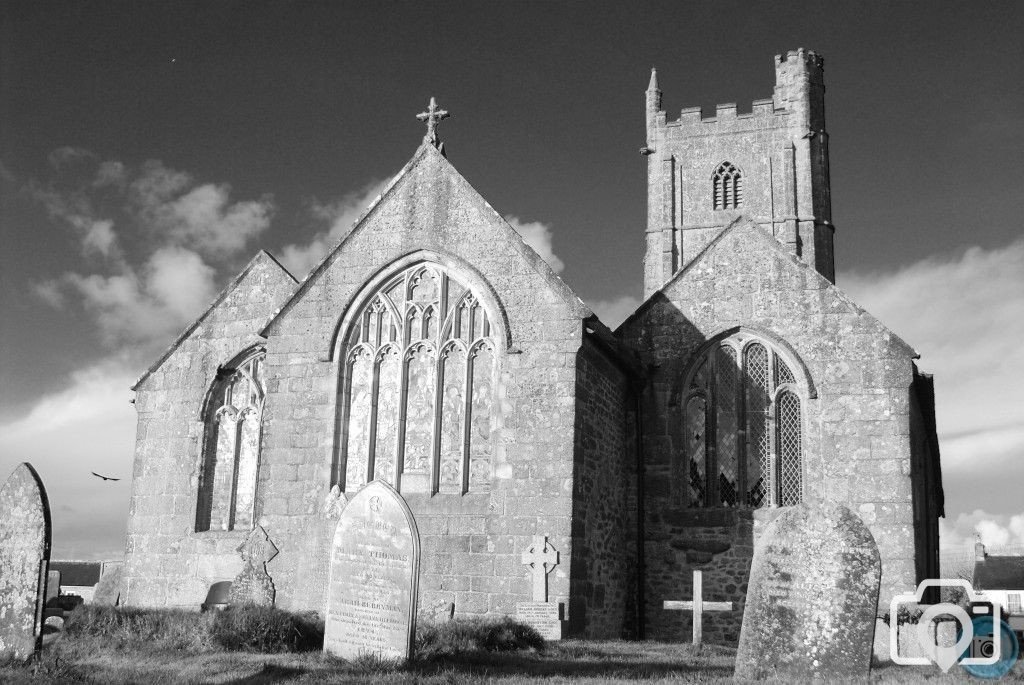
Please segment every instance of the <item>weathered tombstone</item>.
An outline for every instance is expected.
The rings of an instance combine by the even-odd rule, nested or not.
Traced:
[[[412,654],[417,606],[420,556],[419,533],[412,513],[404,499],[390,486],[380,481],[373,481],[358,491],[341,512],[332,545],[324,649],[327,653],[349,659],[368,654],[386,659],[407,660]]]
[[[123,574],[123,564],[118,564],[103,573],[95,588],[92,603],[103,606],[116,606],[119,604]]]
[[[262,526],[257,525],[250,533],[246,540],[237,549],[243,560],[243,568],[232,582],[229,594],[229,604],[234,605],[242,605],[273,606],[275,599],[275,588],[272,580],[266,571],[266,564],[278,554],[278,550]]]
[[[534,628],[547,640],[560,640],[562,636],[562,617],[560,604],[548,602],[547,576],[559,562],[559,552],[548,542],[547,536],[534,536],[532,546],[521,554],[521,563],[529,567],[531,575],[532,591],[532,601],[516,603],[516,620]]]
[[[0,658],[27,659],[41,646],[42,626],[51,538],[50,514],[46,492],[38,475],[30,464],[22,463],[12,473],[0,491]]]
[[[785,510],[767,529],[755,547],[736,661],[735,678],[740,681],[776,678],[790,682],[818,680],[867,680],[870,667],[881,570],[879,553],[873,537],[861,519],[844,506],[833,503],[804,503]]]
[[[702,570],[693,570],[693,601],[685,601],[667,600],[663,601],[663,610],[678,610],[689,611],[693,612],[692,623],[692,644],[699,647],[702,643],[703,611],[733,611],[733,602],[712,602],[704,601],[703,596]]]
[[[56,570],[49,570],[47,574],[47,581],[45,598],[45,602],[47,606],[50,604],[51,600],[56,600],[60,595],[62,571]]]

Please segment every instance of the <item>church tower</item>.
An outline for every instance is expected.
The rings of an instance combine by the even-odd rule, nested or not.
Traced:
[[[653,69],[646,95],[646,145],[640,150],[648,159],[648,219],[646,239],[644,298],[649,297],[681,270],[729,225],[742,216],[755,222],[830,281],[834,281],[833,231],[829,186],[828,135],[825,129],[823,61],[816,53],[801,48],[775,58],[776,82],[772,98],[753,101],[751,111],[738,113],[736,103],[719,104],[713,117],[703,119],[700,106],[683,109],[676,121],[666,121],[657,75]]]

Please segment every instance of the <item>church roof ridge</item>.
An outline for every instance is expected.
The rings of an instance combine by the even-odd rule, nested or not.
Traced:
[[[622,329],[644,311],[650,307],[658,295],[664,296],[665,291],[673,284],[685,276],[729,235],[735,231],[747,228],[765,242],[766,246],[783,256],[794,266],[804,270],[824,285],[824,289],[830,289],[841,301],[850,306],[859,314],[868,317],[891,336],[895,342],[905,348],[913,359],[921,358],[919,352],[880,320],[858,304],[838,286],[824,277],[821,273],[786,250],[778,240],[746,215],[742,214],[737,217],[699,252],[685,267],[677,272],[657,290],[653,293],[628,317],[617,327],[616,332]]]
[[[133,384],[130,389],[134,392],[151,375],[160,367],[200,324],[239,284],[260,261],[268,261],[275,266],[295,284],[300,283],[283,264],[266,249],[260,249],[247,264],[217,295],[206,309],[188,326],[182,331],[157,360],[146,369],[143,373]]]

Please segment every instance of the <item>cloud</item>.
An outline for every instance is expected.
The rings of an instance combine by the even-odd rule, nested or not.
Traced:
[[[626,295],[609,300],[599,300],[591,303],[591,307],[605,325],[614,330],[630,315],[634,312],[641,303],[640,298]]]
[[[96,159],[96,155],[90,151],[83,148],[68,146],[57,148],[50,152],[47,158],[49,163],[52,168],[58,171],[84,164],[93,163]]]
[[[327,228],[320,231],[308,242],[285,245],[281,251],[281,262],[292,273],[300,277],[305,275],[336,245],[348,234],[369,205],[387,188],[390,180],[375,181],[370,182],[357,191],[349,193],[336,200],[326,203],[312,202],[308,208],[311,216],[318,224],[327,224]]]
[[[551,268],[556,273],[561,273],[565,267],[564,263],[554,252],[552,246],[552,229],[547,225],[540,222],[524,222],[514,215],[508,215],[504,218],[521,236],[526,244],[530,246]]]
[[[145,208],[150,229],[164,233],[163,237],[178,244],[193,247],[214,258],[228,257],[239,252],[269,227],[273,211],[273,204],[269,196],[256,201],[244,201],[230,204],[230,187],[226,185],[203,184],[172,200],[166,200]]]
[[[91,314],[104,343],[114,351],[124,344],[142,345],[151,351],[160,347],[204,310],[217,292],[217,284],[230,276],[231,260],[269,227],[275,209],[269,195],[255,200],[232,201],[229,184],[197,183],[191,174],[166,167],[158,160],[149,160],[135,170],[117,160],[101,160],[91,152],[77,148],[60,148],[49,155],[55,174],[46,184],[31,180],[24,188],[58,224],[72,229],[87,260],[80,268],[32,285],[32,291],[44,302],[58,309],[78,304]],[[214,265],[229,267],[221,274]]]
[[[976,509],[969,513],[961,513],[957,517],[940,521],[940,533],[941,547],[946,550],[963,550],[969,548],[972,552],[974,543],[979,538],[989,552],[997,552],[1009,549],[1024,548],[1024,512],[1015,514],[993,514],[981,509]]]
[[[62,192],[50,187],[43,187],[33,181],[25,186],[25,192],[45,208],[50,217],[71,228],[80,242],[83,256],[100,256],[108,258],[120,258],[120,252],[111,220],[96,217],[93,205],[88,196],[80,190]]]
[[[52,559],[113,559],[123,555],[125,530],[130,492],[132,459],[136,416],[131,404],[129,387],[135,379],[124,361],[118,358],[110,358],[73,373],[67,389],[41,398],[26,416],[0,424],[0,479],[5,479],[19,462],[29,461],[40,474],[50,502],[53,530]],[[91,470],[122,479],[116,482],[99,480],[90,475]]]
[[[61,286],[76,293],[87,310],[92,313],[105,343],[113,349],[127,343],[149,343],[156,347],[162,346],[175,333],[183,328],[202,312],[216,294],[215,272],[196,252],[173,246],[158,249],[138,271],[124,264],[122,272],[109,275],[68,273],[58,280],[40,284],[35,291],[45,298],[53,291],[60,291]]]
[[[1024,387],[1024,372],[1024,306],[1024,238],[1003,247],[989,250],[973,247],[954,257],[932,257],[895,271],[841,274],[838,282],[853,298],[921,352],[920,369],[935,374],[936,412],[947,500],[965,509],[980,496],[1004,502],[1020,502],[1019,491],[1014,491],[1024,473]]]

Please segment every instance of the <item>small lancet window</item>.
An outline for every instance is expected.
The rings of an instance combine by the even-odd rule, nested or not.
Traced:
[[[736,209],[741,207],[743,202],[743,181],[741,171],[730,162],[726,161],[720,164],[713,174],[713,206],[715,210]]]
[[[803,484],[801,403],[791,368],[767,342],[737,335],[726,339],[707,350],[693,366],[686,385],[682,416],[684,467],[690,507],[735,507],[788,506],[802,502]]]
[[[259,350],[244,357],[241,362],[220,370],[208,394],[204,419],[205,427],[204,450],[197,505],[196,530],[248,530],[253,528],[262,420],[265,392],[263,373],[264,352]]]

